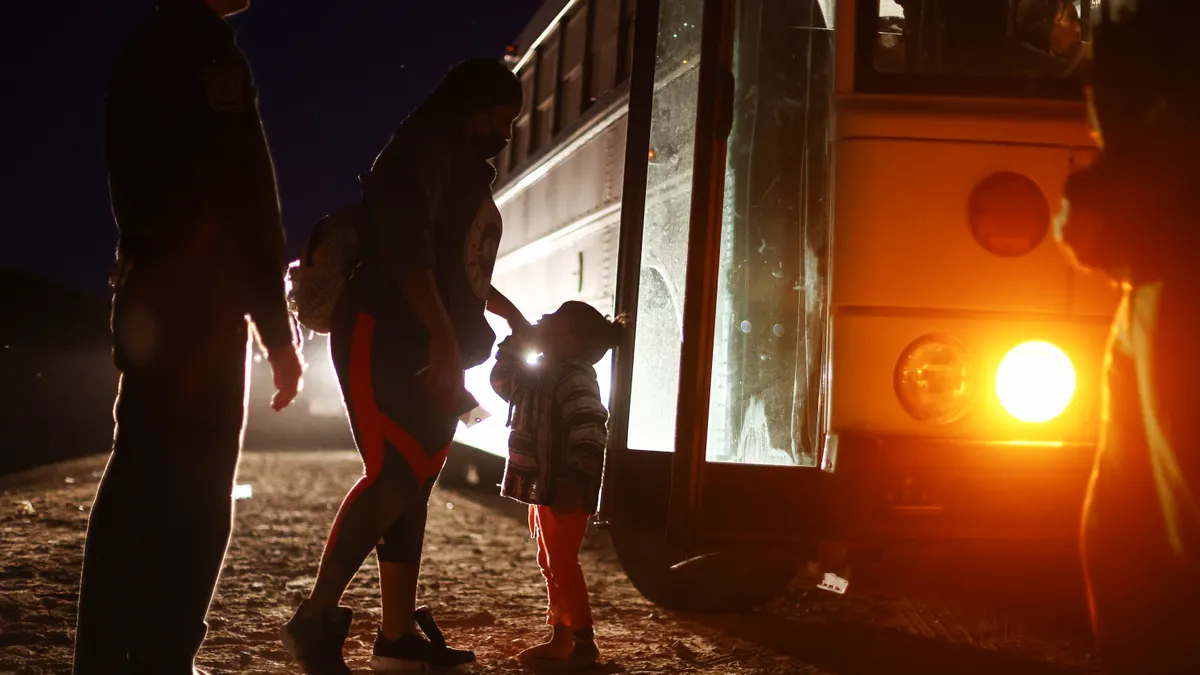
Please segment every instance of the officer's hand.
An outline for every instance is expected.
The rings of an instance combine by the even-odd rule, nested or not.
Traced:
[[[268,359],[273,371],[274,385],[277,391],[272,400],[272,407],[276,412],[283,410],[295,399],[302,387],[302,377],[304,366],[298,351],[293,345],[273,350],[268,354]]]

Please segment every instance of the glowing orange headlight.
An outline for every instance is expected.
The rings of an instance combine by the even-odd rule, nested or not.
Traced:
[[[1023,422],[1042,423],[1052,420],[1060,415],[1070,403],[1074,395],[1076,386],[1076,373],[1070,358],[1058,347],[1048,342],[1034,341],[1020,344],[1009,351],[999,365],[996,378],[996,392],[1002,406],[1015,418]]]

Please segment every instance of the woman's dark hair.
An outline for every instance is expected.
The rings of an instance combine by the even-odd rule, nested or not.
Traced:
[[[556,311],[567,317],[570,323],[571,331],[579,341],[582,349],[581,358],[593,364],[599,362],[608,351],[619,345],[624,336],[629,315],[623,314],[613,318],[607,317],[587,303],[576,301],[567,301]]]
[[[499,105],[522,105],[523,95],[519,79],[499,61],[483,58],[475,58],[460,62],[451,68],[428,99],[406,120],[405,124],[441,124],[458,122],[471,113]]]

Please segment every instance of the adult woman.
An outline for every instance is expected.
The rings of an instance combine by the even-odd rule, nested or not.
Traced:
[[[308,673],[350,673],[340,654],[351,620],[350,609],[337,606],[342,594],[373,546],[378,552],[384,612],[371,666],[382,671],[437,665],[457,665],[474,660],[473,652],[448,649],[428,621],[422,626],[432,643],[417,632],[413,616],[428,495],[444,462],[459,416],[476,405],[463,385],[464,369],[487,360],[496,337],[484,318],[484,308],[506,319],[516,331],[526,325],[518,310],[490,284],[501,231],[501,218],[489,191],[496,174],[488,162],[506,146],[522,100],[520,82],[498,62],[476,58],[454,66],[427,102],[401,124],[364,181],[364,203],[369,217],[363,234],[366,257],[335,311],[331,341],[333,358],[365,470],[342,504],[330,534],[313,591],[283,630],[283,640]]]

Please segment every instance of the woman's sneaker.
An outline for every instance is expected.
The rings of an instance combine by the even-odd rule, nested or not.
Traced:
[[[423,672],[433,669],[455,668],[475,662],[474,651],[449,648],[428,607],[424,606],[415,611],[414,617],[424,636],[409,632],[395,640],[388,640],[380,630],[377,634],[370,666],[373,671],[382,673]]]
[[[286,649],[299,664],[306,675],[351,675],[352,671],[346,664],[342,652],[344,643],[348,635],[353,614],[349,608],[339,607],[314,616],[305,613],[302,606],[281,631],[281,639]]]

